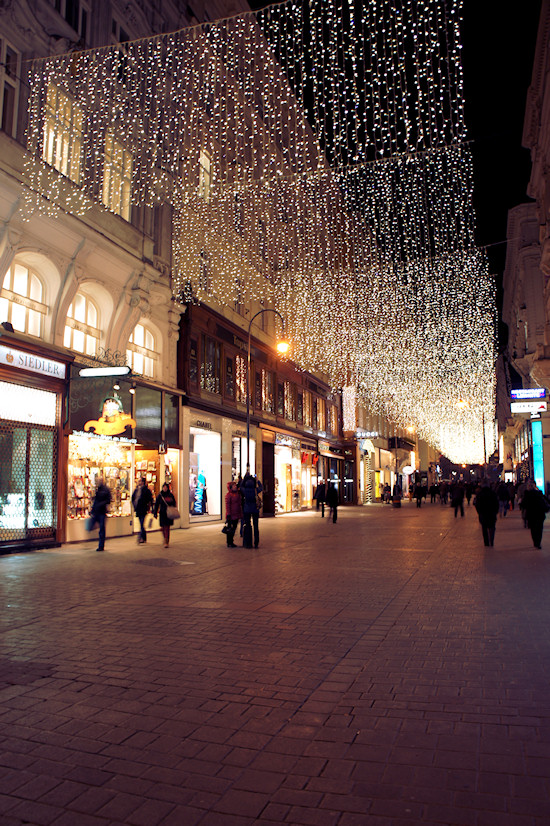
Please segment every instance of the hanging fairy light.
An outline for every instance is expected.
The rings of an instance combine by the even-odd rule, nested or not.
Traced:
[[[461,0],[292,0],[263,10],[130,43],[37,61],[31,68],[25,210],[54,214],[59,207],[79,215],[96,205],[128,217],[131,206],[149,207],[168,202],[173,208],[173,292],[178,301],[209,300],[228,304],[267,300],[284,315],[293,345],[293,359],[303,369],[326,372],[334,387],[354,387],[346,396],[401,426],[413,422],[420,436],[455,461],[483,461],[482,421],[493,420],[495,297],[485,255],[474,247],[472,159],[466,142],[459,35]],[[78,141],[62,140],[66,121],[79,125]],[[67,164],[58,157],[60,145],[79,155],[79,163]],[[67,101],[56,123],[47,101]],[[454,404],[456,397],[468,400],[468,408],[460,411]]]

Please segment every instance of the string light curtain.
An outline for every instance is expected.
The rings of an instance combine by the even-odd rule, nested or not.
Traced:
[[[99,203],[113,211],[168,202],[173,208],[173,292],[177,301],[215,300],[228,303],[268,299],[284,316],[293,342],[292,358],[303,369],[324,371],[334,387],[355,386],[358,400],[401,426],[410,426],[453,461],[483,462],[483,423],[494,419],[494,290],[485,255],[474,247],[471,157],[466,140],[459,33],[461,1],[455,0],[297,0],[256,12],[136,42],[48,59],[32,64],[29,115],[26,208],[54,214],[59,206],[79,215]],[[45,151],[46,100],[53,90],[73,102],[72,120],[82,124],[79,140],[78,182],[60,173]],[[104,194],[105,152],[108,141],[121,147],[132,179],[114,206]]]

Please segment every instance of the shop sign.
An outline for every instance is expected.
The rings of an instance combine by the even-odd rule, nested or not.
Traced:
[[[523,401],[511,402],[510,407],[512,413],[538,413],[547,411],[547,401],[537,401]]]
[[[328,442],[322,441],[318,441],[318,446],[319,452],[329,452],[331,448],[331,446]]]
[[[127,427],[136,428],[136,422],[130,415],[125,413],[123,407],[121,399],[116,392],[104,399],[101,411],[102,415],[96,420],[89,420],[84,425],[84,431],[88,431],[93,430],[96,434],[101,435],[113,436],[123,434]]]
[[[0,344],[0,363],[9,366],[60,379],[65,379],[66,373],[66,368],[65,364],[6,346]]]
[[[196,427],[211,431],[212,429],[212,424],[209,422],[204,421],[200,420],[198,420],[194,423]]]
[[[282,446],[287,446],[296,449],[300,450],[301,444],[299,439],[295,437],[288,435],[280,433],[276,433],[275,440],[275,444]]]
[[[356,434],[356,439],[368,439],[379,438],[379,431],[369,431],[361,429],[357,429]]]
[[[246,437],[246,431],[240,429],[236,429],[233,431],[233,435],[239,437]]]
[[[137,444],[137,439],[121,436],[109,436],[101,435],[92,431],[88,432],[74,430],[71,435],[75,437],[84,437],[88,439],[106,440],[123,444]]]
[[[262,430],[262,441],[266,443],[275,443],[275,435],[272,431]]]
[[[546,388],[525,388],[523,389],[512,389],[510,393],[512,399],[517,400],[542,399],[546,398]]]
[[[161,454],[166,454],[167,450],[167,447],[165,442],[160,442],[158,448],[158,453]]]

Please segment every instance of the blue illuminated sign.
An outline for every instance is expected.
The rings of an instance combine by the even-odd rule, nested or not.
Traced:
[[[511,389],[511,398],[518,400],[546,399],[546,388],[525,388],[523,389]]]
[[[545,488],[544,483],[544,470],[543,447],[542,421],[538,420],[531,421],[532,437],[533,465],[535,485],[544,493]]]

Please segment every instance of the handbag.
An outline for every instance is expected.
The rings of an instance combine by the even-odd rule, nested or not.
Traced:
[[[175,506],[167,505],[166,510],[166,515],[169,520],[173,520],[178,519],[180,518],[180,514],[178,509]]]
[[[229,530],[229,528],[227,524],[225,524],[221,530],[222,534],[227,534]]]
[[[88,533],[89,532],[93,531],[96,524],[96,520],[94,516],[88,516],[85,521],[85,529]]]

